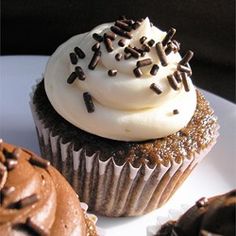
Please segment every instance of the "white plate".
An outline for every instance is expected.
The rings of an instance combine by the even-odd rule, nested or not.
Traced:
[[[236,133],[236,105],[227,101],[208,92],[203,91],[205,95],[210,102],[216,113],[219,119],[220,127],[220,136],[216,145],[210,153],[199,165],[176,193],[165,206],[146,215],[141,217],[112,218],[102,217],[98,217],[98,225],[106,229],[107,235],[117,236],[118,235],[131,235],[142,236],[146,234],[146,227],[155,223],[158,216],[166,215],[169,209],[179,208],[180,204],[184,203],[192,205],[198,198],[205,196],[209,196],[226,192],[236,187],[235,177],[236,169],[235,161]],[[0,136],[7,142],[26,147],[34,151],[39,154],[38,144],[35,130],[29,106],[29,94],[36,80],[41,78],[48,58],[44,56],[5,56],[0,58]]]

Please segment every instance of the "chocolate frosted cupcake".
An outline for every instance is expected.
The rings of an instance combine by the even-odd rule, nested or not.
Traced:
[[[1,141],[0,144],[0,229],[0,235],[8,236],[13,235],[56,235],[65,236],[80,235],[93,236],[97,235],[96,229],[94,223],[96,219],[86,214],[86,209],[82,209],[77,196],[70,186],[57,170],[52,167],[49,162],[38,157],[30,151],[16,147]]]
[[[31,107],[35,122],[42,154],[67,178],[84,202],[88,204],[90,209],[103,215],[112,216],[126,216],[141,215],[151,211],[163,205],[182,183],[196,165],[206,154],[216,142],[218,125],[213,111],[203,96],[193,85],[190,78],[192,73],[189,62],[193,55],[191,51],[186,52],[182,59],[179,53],[180,44],[173,38],[176,30],[172,28],[166,33],[151,24],[148,18],[137,21],[123,18],[113,23],[100,25],[88,33],[74,36],[58,48],[49,60],[43,79],[33,91]]]
[[[173,236],[171,235],[180,236],[190,235],[193,236],[209,236],[214,235],[221,236],[232,236],[236,233],[235,229],[235,225],[236,193],[236,189],[222,195],[212,197],[208,199],[206,198],[202,198],[196,202],[197,203],[185,212],[179,219],[175,221],[171,220],[161,226],[157,233],[151,235],[160,236]]]

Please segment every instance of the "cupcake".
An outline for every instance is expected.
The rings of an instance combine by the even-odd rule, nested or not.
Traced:
[[[49,161],[39,158],[31,151],[8,144],[1,141],[0,144],[0,234],[5,236],[16,235],[22,236],[27,235],[55,235],[66,236],[79,235],[94,236],[98,234],[94,224],[96,220],[95,216],[90,216],[86,214],[86,206],[81,205],[77,195],[64,178],[56,169],[51,166]]]
[[[202,198],[197,201],[195,205],[190,208],[177,220],[171,220],[162,225],[156,233],[148,235],[163,236],[173,236],[171,235],[180,236],[190,235],[193,236],[207,236],[214,235],[221,236],[219,235],[227,236],[231,236],[235,235],[235,223],[236,193],[236,189],[222,195],[212,197],[208,199],[206,198]]]
[[[135,21],[123,17],[113,23],[102,24],[87,33],[76,35],[60,46],[50,58],[47,65],[43,80],[37,84],[33,90],[31,104],[32,112],[35,123],[42,155],[48,160],[66,177],[80,197],[82,201],[87,203],[90,210],[106,216],[129,216],[142,215],[162,206],[173,194],[183,182],[197,164],[208,152],[216,142],[218,125],[217,120],[211,107],[199,90],[194,87],[190,77],[192,73],[189,63],[193,55],[193,51],[187,51],[182,58],[179,53],[180,45],[174,38],[176,30],[172,27],[167,33],[160,30],[151,23],[148,18]]]

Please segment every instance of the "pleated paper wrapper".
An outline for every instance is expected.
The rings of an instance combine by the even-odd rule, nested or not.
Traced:
[[[44,125],[43,121],[39,118],[32,101],[31,100],[30,104],[38,136],[42,157],[50,161],[66,178],[78,194],[81,201],[88,204],[89,210],[101,215],[112,216],[131,216],[142,215],[162,206],[167,201],[183,182],[197,164],[210,150],[214,142],[200,153],[189,158],[182,158],[185,160],[179,163],[173,162],[167,166],[160,164],[151,169],[147,166],[142,166],[138,168],[133,167],[130,163],[124,163],[121,167],[116,164],[112,157],[105,161],[101,161],[99,150],[90,156],[86,154],[86,149],[75,150],[72,142],[63,143],[63,139],[60,135],[52,136],[52,130]]]

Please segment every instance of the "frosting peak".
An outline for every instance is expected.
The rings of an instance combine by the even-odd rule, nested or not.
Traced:
[[[189,57],[183,60],[177,51],[179,50],[179,44],[172,37],[176,30],[173,29],[166,33],[151,25],[149,19],[147,18],[141,21],[122,20],[107,24],[100,25],[88,33],[75,36],[59,47],[49,60],[45,74],[45,89],[50,102],[58,113],[74,125],[88,132],[111,139],[127,141],[137,141],[164,137],[176,132],[188,124],[194,113],[196,106],[196,92],[189,76],[191,70],[188,65]],[[83,93],[89,93],[91,99],[86,103],[93,104],[94,109],[88,109],[83,98]],[[77,51],[76,47],[84,53],[82,57],[77,53],[72,53],[71,63],[69,59],[70,52]],[[94,34],[101,36],[98,43]],[[70,74],[70,83],[66,81]]]

